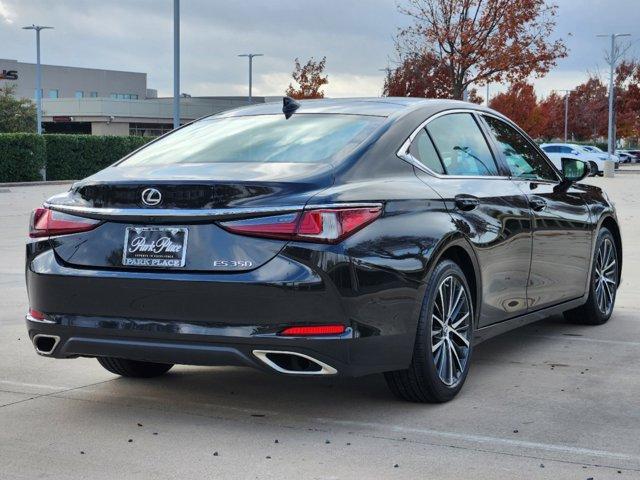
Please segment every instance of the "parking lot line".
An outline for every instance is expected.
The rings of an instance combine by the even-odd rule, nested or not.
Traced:
[[[617,345],[625,346],[640,347],[640,342],[600,339],[576,336],[562,335],[548,335],[530,334],[526,334],[522,336],[528,337],[539,338],[562,341],[571,341],[584,342]]]
[[[384,429],[399,433],[409,434],[410,433],[453,439],[482,444],[504,445],[521,448],[563,453],[573,455],[583,455],[595,457],[640,462],[640,456],[630,455],[623,453],[553,444],[510,439],[506,438],[438,430],[418,428],[394,426],[381,423],[330,419],[328,418],[314,418],[313,420],[320,423],[337,425],[345,427],[354,427]]]
[[[54,390],[59,391],[74,388],[69,386],[57,386],[42,384],[29,383],[12,381],[8,380],[0,380],[0,385],[4,385],[17,387],[38,388]]]

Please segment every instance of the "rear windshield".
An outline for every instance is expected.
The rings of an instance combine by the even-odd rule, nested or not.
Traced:
[[[286,120],[283,114],[278,114],[204,119],[181,129],[149,145],[119,164],[128,166],[147,165],[160,165],[185,163],[251,162],[262,163],[315,163],[330,162],[342,158],[359,144],[378,126],[384,121],[383,117],[355,115],[321,114],[297,114]]]

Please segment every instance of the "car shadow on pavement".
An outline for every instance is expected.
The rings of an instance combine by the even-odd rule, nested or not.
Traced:
[[[177,409],[202,415],[234,414],[255,417],[279,415],[288,416],[299,414],[307,418],[322,418],[328,415],[335,419],[350,419],[357,418],[361,421],[378,421],[380,415],[402,417],[416,411],[427,412],[444,408],[452,409],[452,404],[430,405],[408,403],[397,399],[387,389],[383,375],[373,375],[356,378],[329,377],[321,378],[288,377],[241,367],[208,367],[176,366],[166,375],[153,379],[116,378],[104,384],[93,387],[93,391],[77,394],[83,396],[87,394],[94,398],[102,396],[101,401],[131,404],[132,400],[152,408]],[[522,363],[524,346],[527,358],[536,358],[543,364],[546,355],[544,346],[550,341],[544,336],[555,335],[561,337],[562,333],[573,328],[562,321],[562,317],[554,317],[490,340],[478,346],[468,380],[461,394],[453,403],[458,408],[463,408],[485,395],[489,384],[515,364]],[[391,404],[398,404],[401,408],[388,410]]]

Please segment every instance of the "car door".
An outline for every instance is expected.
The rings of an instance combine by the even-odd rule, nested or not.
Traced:
[[[483,118],[510,171],[511,178],[527,196],[533,213],[533,226],[531,270],[527,290],[527,300],[531,311],[579,297],[584,294],[590,265],[591,239],[590,216],[588,206],[583,197],[586,193],[576,187],[560,188],[561,177],[529,139],[510,124],[492,115],[482,114]]]
[[[526,292],[531,253],[531,218],[526,196],[508,177],[503,165],[499,165],[474,113],[461,111],[438,115],[429,119],[424,127],[414,134],[409,149],[411,156],[418,160],[416,174],[423,182],[435,189],[444,200],[450,213],[454,227],[468,238],[474,249],[480,268],[482,298],[478,299],[479,311],[479,325],[484,326],[501,321],[525,312],[527,307]]]

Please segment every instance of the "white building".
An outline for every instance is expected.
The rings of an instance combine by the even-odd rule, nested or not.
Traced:
[[[157,91],[147,88],[147,74],[143,73],[48,65],[42,64],[43,129],[45,133],[82,133],[98,135],[159,135],[173,128],[173,98],[157,98]],[[6,84],[15,85],[15,96],[35,99],[35,64],[0,58],[0,88]],[[246,105],[247,97],[187,97],[181,98],[181,124],[203,116]],[[268,100],[264,97],[253,97],[254,103],[263,103]]]

